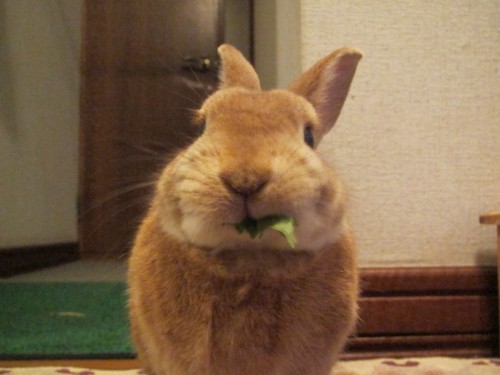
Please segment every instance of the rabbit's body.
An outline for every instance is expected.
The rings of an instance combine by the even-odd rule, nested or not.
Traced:
[[[170,163],[160,177],[151,207],[139,231],[129,263],[130,313],[132,333],[140,359],[147,370],[156,375],[326,375],[353,328],[357,314],[358,283],[354,247],[351,232],[344,215],[345,195],[340,182],[334,173],[317,155],[313,149],[338,116],[360,55],[355,50],[344,50],[326,58],[292,85],[292,92],[280,90],[261,92],[255,72],[235,49],[225,46],[220,49],[223,62],[221,90],[208,98],[198,114],[206,125],[204,134]],[[293,218],[296,222],[297,250],[292,250],[281,234],[267,229],[260,238],[253,239],[236,231],[234,225],[247,217],[260,218],[278,214]],[[333,101],[333,110],[323,108],[325,99]],[[340,75],[334,79],[324,71]]]
[[[132,257],[131,281],[132,329],[141,358],[154,374],[181,375],[264,375],[285,375],[328,374],[335,355],[339,352],[353,326],[356,314],[357,280],[351,240],[347,235],[335,244],[313,255],[305,252],[290,253],[278,252],[247,253],[247,264],[255,265],[242,270],[237,264],[239,255],[222,252],[214,257],[188,245],[181,246],[173,239],[161,234],[156,214],[151,213],[143,225],[137,243],[142,249]],[[157,249],[170,249],[160,253]]]

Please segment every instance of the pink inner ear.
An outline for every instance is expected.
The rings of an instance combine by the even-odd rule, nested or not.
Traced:
[[[300,95],[305,96],[314,106],[319,116],[322,128],[322,135],[329,131],[336,121],[340,113],[346,98],[358,63],[363,54],[354,49],[345,48],[336,51],[322,59],[300,77],[290,86],[290,90],[295,92]]]
[[[315,107],[322,124],[328,131],[336,123],[348,93],[356,67],[352,65],[352,61],[338,60],[334,60],[326,68],[321,76],[319,85],[316,91],[312,93],[311,101]]]
[[[242,87],[254,90],[260,90],[260,82],[256,72],[250,63],[246,59],[239,50],[228,44],[224,44],[217,48],[222,62],[222,66],[219,75],[220,83],[219,88],[238,87]]]

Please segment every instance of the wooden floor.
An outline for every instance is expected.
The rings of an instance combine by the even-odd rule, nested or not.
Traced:
[[[0,360],[0,368],[32,367],[75,367],[89,369],[112,370],[120,370],[135,369],[139,368],[139,364],[137,360],[133,359],[128,360],[123,360],[5,360],[7,361]]]

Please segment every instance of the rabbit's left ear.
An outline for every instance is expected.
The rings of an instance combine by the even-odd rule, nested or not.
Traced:
[[[250,89],[260,90],[260,82],[256,72],[252,66],[238,49],[228,44],[223,44],[218,48],[218,52],[221,58],[222,66],[219,72],[219,77],[220,81],[219,88],[222,89],[224,88],[238,86]]]
[[[346,98],[358,63],[362,56],[361,52],[355,49],[349,48],[343,48],[332,53],[319,61],[290,85],[289,90],[304,97],[312,103],[319,117],[321,128],[321,136],[328,132],[334,125],[340,113]]]

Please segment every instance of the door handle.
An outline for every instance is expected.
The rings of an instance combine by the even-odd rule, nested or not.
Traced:
[[[199,72],[205,72],[209,71],[213,67],[213,63],[209,57],[184,57],[183,60],[182,67],[189,70]]]

